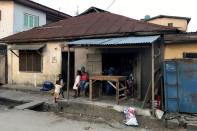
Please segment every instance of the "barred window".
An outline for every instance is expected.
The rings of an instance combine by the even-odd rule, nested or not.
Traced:
[[[42,58],[40,54],[36,51],[28,51],[20,50],[19,53],[19,71],[32,72],[41,72],[42,68]]]

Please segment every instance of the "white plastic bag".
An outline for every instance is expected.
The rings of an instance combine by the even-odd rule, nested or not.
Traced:
[[[125,123],[126,125],[131,126],[138,126],[138,124],[137,120],[135,116],[135,109],[131,107],[125,107],[124,112],[126,118]]]

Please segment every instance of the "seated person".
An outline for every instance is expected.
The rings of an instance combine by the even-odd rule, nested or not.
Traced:
[[[86,97],[87,95],[88,97],[88,92],[89,82],[89,78],[88,74],[85,70],[85,67],[81,67],[81,72],[80,85],[80,90],[84,91]]]

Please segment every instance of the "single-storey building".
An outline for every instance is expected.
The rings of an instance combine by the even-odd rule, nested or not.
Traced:
[[[160,75],[162,64],[161,64],[163,57],[163,34],[180,32],[176,28],[158,25],[144,22],[108,12],[95,12],[78,16],[32,29],[28,31],[26,31],[1,39],[1,41],[7,43],[8,47],[8,83],[19,84],[27,84],[40,85],[46,80],[55,81],[57,75],[61,72],[66,82],[67,78],[67,64],[69,58],[70,60],[70,80],[73,80],[76,70],[81,68],[81,66],[85,66],[90,75],[102,75],[104,70],[113,67],[117,70],[116,75],[129,75],[129,73],[133,73],[136,81],[136,94],[139,99],[143,99],[147,93],[147,89],[151,86],[157,85],[157,79]]]
[[[165,60],[176,59],[193,58],[197,58],[197,56],[195,55],[197,52],[197,33],[195,32],[190,32],[192,33],[173,34],[165,35],[165,45],[164,58]]]

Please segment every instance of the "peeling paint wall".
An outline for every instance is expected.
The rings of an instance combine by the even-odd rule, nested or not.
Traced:
[[[51,43],[46,43],[46,47],[43,48],[42,53],[42,60],[43,64],[42,72],[38,73],[30,72],[23,72],[19,71],[19,58],[10,51],[8,51],[8,83],[11,84],[17,84],[32,85],[36,86],[41,85],[44,81],[49,80],[53,82],[57,79],[57,75],[61,73],[61,48],[60,44],[63,44],[59,42],[49,42]],[[18,54],[18,51],[16,50],[13,51],[17,54]],[[9,48],[10,44],[8,47]]]
[[[197,43],[184,43],[182,44],[178,43],[175,43],[171,44],[165,45],[164,55],[164,59],[179,59],[183,58],[183,54],[184,52],[197,53]]]
[[[92,74],[91,73],[88,68],[88,54],[101,54],[101,51],[99,49],[93,48],[75,48],[75,73],[78,69],[79,71],[83,65],[84,66],[88,72],[88,73]],[[102,68],[100,68],[100,71],[102,74]],[[95,71],[98,72],[99,72],[99,71]]]

